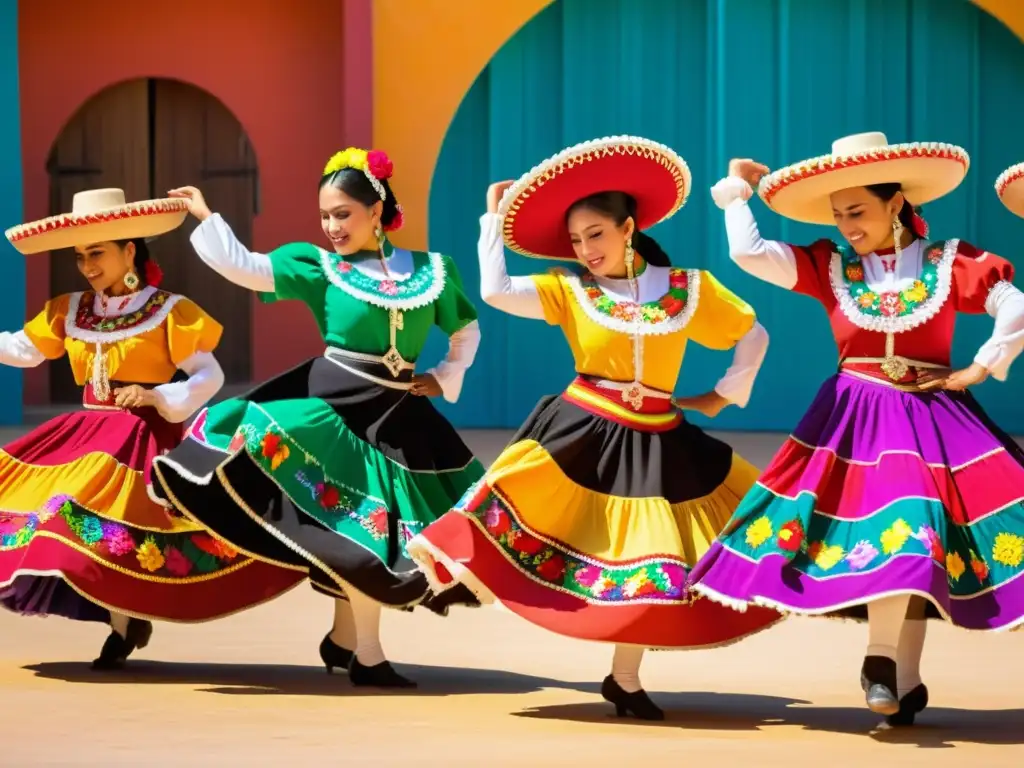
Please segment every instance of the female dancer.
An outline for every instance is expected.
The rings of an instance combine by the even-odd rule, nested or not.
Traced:
[[[385,153],[351,148],[332,156],[319,181],[320,222],[333,252],[305,243],[286,244],[267,255],[247,251],[219,215],[210,212],[199,190],[189,186],[170,193],[188,200],[192,214],[202,222],[192,235],[193,246],[209,266],[234,283],[259,292],[265,301],[300,299],[313,312],[327,346],[325,353],[267,382],[247,394],[203,411],[180,447],[156,462],[159,491],[178,509],[242,551],[308,571],[316,589],[336,597],[336,623],[319,648],[326,669],[347,668],[352,684],[392,687],[413,686],[387,663],[379,641],[380,605],[399,608],[417,605],[427,596],[428,583],[405,553],[408,540],[445,510],[483,473],[483,467],[426,397],[440,395],[454,402],[479,344],[477,312],[463,291],[454,263],[446,256],[394,248],[383,233],[401,227],[402,213],[388,182],[393,168]],[[433,324],[450,336],[449,356],[438,367],[417,375],[414,367]]]
[[[20,252],[30,255],[74,246],[78,268],[91,289],[52,299],[21,331],[0,334],[0,363],[27,369],[67,354],[77,383],[83,387],[83,410],[56,417],[0,450],[0,604],[14,612],[109,623],[112,629],[93,668],[120,669],[133,649],[147,646],[152,632],[151,619],[188,622],[213,619],[268,600],[297,584],[303,576],[243,556],[169,511],[149,495],[150,460],[181,442],[183,422],[222,387],[223,373],[212,353],[221,337],[221,326],[189,299],[160,289],[161,272],[148,253],[145,240],[180,226],[188,210],[181,200],[164,199],[127,204],[120,188],[77,193],[72,212],[8,229],[6,236]],[[172,383],[178,369],[188,377]]]
[[[960,241],[928,242],[925,224],[912,208],[950,193],[966,175],[969,160],[962,148],[938,143],[891,145],[877,132],[836,140],[831,153],[772,173],[761,181],[760,194],[770,208],[789,219],[837,226],[848,247],[822,239],[805,248],[761,239],[747,200],[766,167],[747,160],[732,161],[729,175],[711,191],[725,215],[731,256],[742,269],[768,282],[818,299],[825,307],[839,351],[839,372],[826,381],[804,418],[743,501],[726,531],[691,575],[697,592],[742,610],[748,604],[774,607],[786,612],[867,617],[870,638],[861,674],[868,707],[896,724],[910,724],[928,702],[919,669],[927,617],[940,617],[971,630],[1011,629],[1024,619],[1024,503],[1024,454],[988,418],[967,389],[991,375],[1001,381],[1024,344],[1024,297],[1011,283],[1014,268],[1003,259]],[[996,330],[966,369],[949,370],[954,323],[959,312],[994,316]]]
[[[705,271],[673,268],[666,253],[642,229],[671,217],[684,203],[691,184],[687,164],[669,148],[644,139],[616,136],[572,147],[539,165],[516,182],[491,186],[479,246],[483,300],[504,312],[561,326],[575,358],[577,377],[560,397],[545,397],[489,471],[450,512],[412,541],[409,549],[439,590],[459,579],[483,601],[497,601],[533,623],[567,636],[616,643],[611,673],[602,684],[602,695],[622,714],[653,720],[664,717],[639,684],[639,669],[644,647],[697,648],[726,644],[764,628],[780,617],[766,609],[743,615],[704,602],[692,605],[684,589],[688,569],[706,549],[756,477],[756,470],[724,444],[686,422],[676,405],[714,416],[728,404],[746,405],[769,340],[751,308]],[[673,402],[672,397],[688,340],[717,350],[736,348],[734,364],[712,392]],[[506,271],[501,236],[510,248],[526,255],[580,263],[584,273],[510,278]]]

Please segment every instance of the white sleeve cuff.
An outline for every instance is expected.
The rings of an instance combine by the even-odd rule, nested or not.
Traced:
[[[0,332],[0,364],[21,368],[33,368],[43,363],[46,359],[23,330],[13,332]]]
[[[465,373],[472,364],[479,348],[481,337],[479,323],[474,320],[452,335],[449,339],[449,348],[446,359],[428,371],[437,381],[440,386],[445,400],[452,403],[457,402],[460,395]]]
[[[197,352],[179,364],[178,368],[190,375],[186,381],[165,384],[152,388],[156,399],[156,410],[168,421],[174,423],[182,423],[215,396],[224,384],[224,374],[214,355],[208,352]]]
[[[715,184],[711,189],[711,194],[716,206],[723,210],[727,209],[731,203],[737,200],[747,201],[753,196],[753,190],[749,183],[743,179],[733,176],[727,176]]]
[[[715,386],[715,392],[732,403],[742,408],[748,404],[756,378],[765,357],[769,341],[768,333],[760,323],[755,322],[749,331],[736,343],[732,364],[725,374]]]
[[[237,238],[229,226],[218,213],[214,213],[196,227],[190,238],[191,244],[203,261],[215,271],[233,283],[249,290],[268,293],[274,293],[274,278],[272,265],[268,255],[249,251]]]
[[[973,360],[987,369],[992,377],[999,381],[1006,381],[1011,365],[1024,349],[1024,294],[1011,283],[1002,280],[992,288],[986,300],[986,310],[995,320],[995,326],[991,337],[982,346]]]

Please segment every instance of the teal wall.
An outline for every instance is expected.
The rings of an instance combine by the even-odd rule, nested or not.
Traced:
[[[935,140],[960,144],[972,155],[972,173],[957,192],[925,210],[935,237],[961,237],[1024,265],[1015,252],[1024,235],[1024,223],[1004,210],[992,191],[995,178],[1007,165],[1024,160],[1021,118],[1024,114],[1024,46],[1002,25],[966,0],[558,0],[521,29],[498,53],[467,94],[447,134],[431,189],[430,247],[454,255],[475,298],[477,292],[476,240],[488,182],[517,176],[561,148],[580,141],[613,134],[641,135],[673,146],[690,164],[695,186],[689,203],[669,222],[651,231],[680,266],[708,268],[754,306],[773,340],[749,407],[728,409],[713,421],[716,429],[789,430],[801,416],[823,379],[835,370],[836,353],[821,305],[747,277],[728,260],[721,214],[707,191],[724,173],[730,156],[752,156],[774,167],[827,152],[834,137],[869,130],[884,130],[892,141]],[[482,307],[483,345],[458,405],[443,407],[457,425],[467,427],[515,427],[521,422],[541,395],[560,391],[572,377],[572,360],[558,330],[541,322],[516,319]],[[979,388],[979,398],[1006,430],[1024,434],[1023,359],[1007,384],[989,382]],[[694,393],[710,389],[729,363],[729,355],[690,347],[677,392]],[[763,236],[800,243],[832,235],[835,230],[787,223],[754,202]],[[991,318],[961,318],[955,344],[955,363],[967,364],[991,330]],[[528,274],[547,265],[508,253],[510,274]],[[438,339],[430,351],[443,355],[444,344]]]
[[[17,0],[0,0],[0,103],[7,105],[0,113],[0,157],[5,158],[0,165],[0,230],[22,222],[23,215],[18,64],[18,37]],[[25,320],[25,260],[4,238],[0,248],[0,331],[20,329]],[[0,425],[20,424],[22,419],[22,372],[16,369],[0,365]]]

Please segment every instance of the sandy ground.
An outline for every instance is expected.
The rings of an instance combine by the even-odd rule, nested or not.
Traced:
[[[715,651],[648,654],[643,667],[643,683],[668,713],[667,722],[654,724],[615,719],[597,691],[610,662],[610,647],[556,637],[495,609],[463,610],[444,620],[429,614],[386,612],[383,631],[385,648],[402,671],[420,681],[420,690],[407,694],[355,691],[343,675],[328,676],[319,664],[316,647],[331,621],[331,603],[302,585],[277,601],[223,621],[197,626],[158,625],[152,641],[124,673],[99,675],[87,668],[107,633],[101,626],[0,615],[0,718],[8,739],[0,748],[0,765],[116,765],[151,766],[352,765],[536,766],[697,765],[737,766],[826,765],[1019,765],[1024,755],[1024,669],[1019,662],[1024,636],[971,634],[932,624],[923,669],[934,703],[916,728],[896,731],[877,730],[878,718],[864,709],[857,676],[866,638],[863,626],[825,620],[793,619],[735,646]],[[746,457],[762,466],[781,441],[781,435],[727,435]],[[507,435],[477,432],[467,436],[482,459],[491,460]]]

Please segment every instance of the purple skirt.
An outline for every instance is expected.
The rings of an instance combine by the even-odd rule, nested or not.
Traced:
[[[910,393],[843,373],[826,380],[806,415],[739,506],[733,518],[691,575],[691,587],[703,596],[743,610],[748,604],[763,605],[798,614],[837,614],[863,619],[867,602],[894,594],[918,595],[928,601],[929,616],[946,618],[958,626],[981,630],[1010,629],[1024,621],[1024,495],[1024,451],[993,423],[969,392]]]

